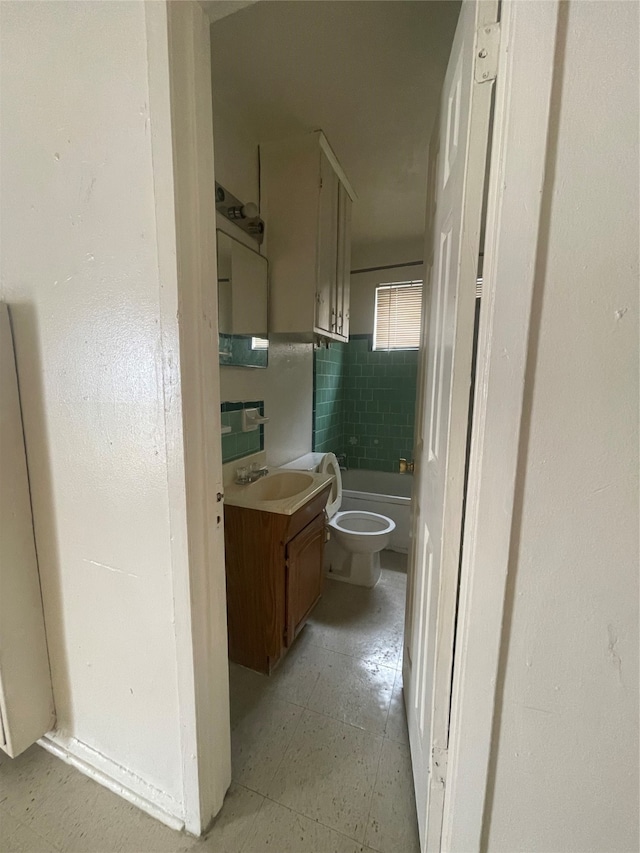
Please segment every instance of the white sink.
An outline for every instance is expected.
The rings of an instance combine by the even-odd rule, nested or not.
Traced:
[[[299,472],[280,472],[267,476],[246,487],[255,501],[274,501],[292,497],[302,492],[312,485],[314,479],[311,475]]]
[[[225,501],[227,505],[259,510],[266,512],[289,515],[294,513],[325,488],[333,478],[329,475],[274,468],[262,478],[248,485],[231,483],[225,486]]]

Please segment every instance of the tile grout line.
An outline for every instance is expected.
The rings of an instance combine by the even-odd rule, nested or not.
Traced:
[[[317,819],[298,811],[290,806],[284,804],[266,795],[263,795],[265,800],[272,802],[281,807],[286,809],[295,814],[303,818],[319,825],[337,834],[343,838],[365,847],[364,839],[361,843],[356,837],[347,834]],[[241,849],[240,853],[245,853],[245,851]],[[246,853],[250,853],[248,850]]]
[[[385,735],[384,730],[380,732],[376,732],[362,726],[357,725],[322,712],[308,706],[286,700],[274,695],[273,697],[284,704],[288,704],[300,709],[324,718],[333,722],[345,725],[358,731],[363,732],[372,736],[392,740]],[[296,733],[303,715],[301,714],[299,719],[296,723],[291,739],[292,741]],[[236,781],[235,783],[244,787],[248,787],[245,783]],[[285,754],[288,749],[290,744],[288,744],[285,750]],[[387,718],[390,709],[387,709]],[[279,770],[280,764],[274,774]],[[260,793],[258,790],[254,793]],[[316,684],[320,677],[319,675]],[[250,788],[248,790],[255,790]]]
[[[381,746],[376,771],[374,783],[372,787],[372,791],[365,826],[365,831],[363,839],[363,846],[372,846],[368,844],[367,838],[374,798],[379,777],[381,761],[382,761],[382,755],[384,747],[384,737]]]
[[[309,707],[309,703],[317,687],[321,677],[322,673],[319,671],[313,684],[313,686],[310,691],[305,704],[304,707],[307,711],[311,710]]]
[[[238,853],[251,853],[247,845],[252,841],[252,832],[256,824],[257,819],[263,808],[266,800],[267,799],[265,795],[260,795],[259,792],[254,791],[252,792],[262,796],[262,801],[259,808],[254,815],[250,826],[247,832],[247,836]],[[252,791],[252,789],[248,788],[246,789]]]
[[[20,827],[26,829],[38,838],[45,842],[47,845],[57,851],[62,850],[59,846],[53,842],[12,813],[10,809],[2,807],[1,810],[3,811],[19,824]],[[52,791],[49,795],[43,797],[40,806],[47,802],[50,797],[56,792]],[[15,835],[15,830],[10,836],[8,840]]]
[[[345,720],[334,717],[329,714],[319,711],[306,705],[301,705],[274,695],[274,697],[279,701],[298,707],[329,720],[345,725],[356,730],[356,731],[363,732],[372,736],[385,739],[395,743],[403,743],[403,742],[390,737],[386,735],[386,724],[389,715],[391,703],[393,696],[393,690],[387,710],[385,720],[385,728],[380,732],[372,731],[371,729],[351,723]],[[320,678],[320,675],[318,675],[312,691],[313,692]],[[296,735],[298,723],[296,723],[296,730],[291,738]],[[239,785],[244,783],[235,783]],[[310,699],[312,694],[311,693],[309,699]],[[395,684],[395,678],[394,680],[394,686]]]
[[[338,718],[334,717],[311,708],[305,708],[308,712],[322,717],[335,723],[347,726],[354,729],[359,732],[363,732],[374,737],[384,739],[385,737],[384,733],[373,732],[370,730]]]
[[[7,812],[19,825],[23,829],[25,829],[37,838],[44,842],[52,849],[58,851],[63,850],[59,846],[44,835],[32,828],[32,827],[21,821],[9,812]],[[13,831],[7,840],[7,844],[12,839],[18,830]]]
[[[309,644],[315,648],[319,648],[351,659],[363,663],[381,667],[397,672],[396,666],[390,666],[387,664],[378,663],[365,658],[343,652],[309,641]]]
[[[387,728],[391,707],[394,697],[395,689],[397,678],[397,669],[396,672],[393,683],[391,691],[391,696],[385,719],[384,727],[383,732],[383,736],[388,739],[386,734]]]
[[[262,797],[263,801],[252,824],[253,829],[257,815],[262,810],[265,800],[269,800],[279,806],[287,809],[295,814],[320,825],[363,847],[368,846],[365,841],[375,790],[384,743],[385,735],[376,733],[337,719],[305,706],[304,710],[338,724],[348,726],[359,732],[362,732],[380,740],[380,752],[376,768],[374,783],[372,790],[367,816],[364,822],[364,836],[361,842],[357,837],[348,835],[317,819],[298,811],[290,806],[283,803],[273,797],[256,790],[245,783],[235,782],[239,786],[243,787]],[[284,761],[302,721],[302,714],[301,714],[289,743],[270,781],[272,782]],[[244,845],[240,848],[240,853],[251,853]],[[320,677],[320,673],[314,685],[314,689]]]
[[[345,721],[334,718],[310,708],[305,708],[308,712],[329,720],[332,722],[347,726],[375,738],[380,739],[380,750],[369,805],[364,823],[364,835],[362,841],[354,836],[347,835],[320,821],[294,809],[290,806],[283,803],[263,793],[263,797],[305,818],[334,831],[346,838],[357,843],[363,847],[368,846],[366,839],[376,786],[378,779],[380,766],[384,744],[384,740],[391,740],[383,734],[378,734],[351,724]],[[292,743],[295,736],[295,731],[292,739],[285,752],[278,768],[278,771]],[[246,853],[242,849],[239,853]]]
[[[297,705],[294,707],[298,707],[302,709],[300,714],[293,728],[291,736],[287,745],[283,752],[274,772],[269,781],[269,784],[272,784],[276,777],[294,740],[301,723],[305,710],[309,710],[304,706]],[[267,797],[264,794],[262,796]]]

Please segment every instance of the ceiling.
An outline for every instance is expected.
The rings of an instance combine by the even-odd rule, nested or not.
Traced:
[[[424,225],[427,149],[460,4],[446,0],[262,0],[214,22],[211,28],[213,85],[216,96],[240,111],[260,142],[322,128],[359,197],[353,207],[352,240],[355,249],[375,245],[422,244]]]

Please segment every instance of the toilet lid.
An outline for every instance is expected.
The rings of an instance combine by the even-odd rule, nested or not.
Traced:
[[[340,508],[342,501],[342,479],[339,464],[334,453],[325,453],[322,459],[319,468],[319,472],[323,474],[329,474],[334,477],[331,490],[327,504],[325,509],[330,520]]]

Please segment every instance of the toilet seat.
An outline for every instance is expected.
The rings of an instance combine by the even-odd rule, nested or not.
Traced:
[[[354,555],[376,555],[387,546],[391,534],[395,528],[395,522],[387,517],[379,514],[365,511],[345,511],[337,513],[328,523],[337,540],[348,553]]]
[[[331,492],[325,510],[330,520],[337,514],[342,502],[342,480],[340,468],[335,454],[329,452],[324,454],[319,466],[319,473],[333,475]]]
[[[365,511],[345,511],[337,513],[330,523],[333,528],[349,533],[354,533],[365,536],[376,536],[393,532],[396,526],[394,521],[387,517],[376,513]]]

